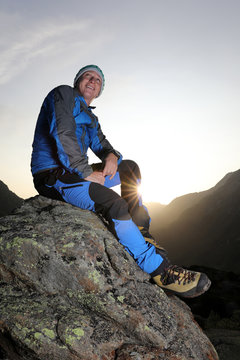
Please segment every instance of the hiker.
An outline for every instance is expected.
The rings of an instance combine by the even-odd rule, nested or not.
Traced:
[[[64,201],[85,210],[89,210],[101,214],[109,223],[117,239],[131,255],[142,270],[149,274],[155,283],[161,287],[177,295],[184,297],[195,297],[206,291],[210,285],[210,281],[205,274],[187,270],[171,264],[168,259],[166,251],[158,245],[149,232],[150,218],[147,210],[138,191],[138,186],[142,180],[138,165],[133,160],[123,160],[121,153],[114,149],[102,132],[98,119],[94,114],[90,105],[94,99],[101,95],[105,84],[104,74],[97,65],[87,65],[79,70],[75,77],[73,86],[62,85],[55,88],[48,94],[44,101],[37,121],[34,138],[31,165],[35,188],[41,196]],[[89,147],[101,161],[100,163],[89,165],[87,154]],[[114,186],[121,183],[121,196],[110,188]]]

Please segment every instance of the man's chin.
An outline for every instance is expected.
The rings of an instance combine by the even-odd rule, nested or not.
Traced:
[[[87,104],[90,105],[90,103],[94,100],[96,96],[91,96],[84,94],[83,96]]]

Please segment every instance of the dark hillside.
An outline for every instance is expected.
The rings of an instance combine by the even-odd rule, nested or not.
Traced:
[[[240,169],[238,171],[228,174],[214,187],[201,193],[190,194],[177,199],[163,209],[156,222],[156,217],[153,218],[151,230],[156,239],[169,251],[169,255],[173,262],[187,266],[194,265],[202,265],[235,272],[240,273],[240,264],[239,260],[240,248]]]
[[[16,195],[16,194],[9,190],[9,189],[0,179],[0,217],[3,216],[10,214],[14,209],[22,205],[23,201],[23,199],[22,199]]]

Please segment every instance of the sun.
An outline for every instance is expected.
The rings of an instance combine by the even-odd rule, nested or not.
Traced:
[[[152,179],[152,181],[148,183],[147,184],[146,180],[141,182],[142,183],[138,185],[138,193],[142,198],[143,202],[158,202],[162,204],[162,205],[166,205],[168,204],[176,197],[173,189],[172,188],[167,186],[161,187]]]
[[[138,183],[137,190],[138,194],[141,198],[142,197],[142,193],[143,189],[142,184],[141,182],[139,185]]]
[[[165,183],[161,182],[160,184],[159,178],[155,179],[150,178],[150,179],[146,177],[145,179],[140,182],[137,186],[137,190],[139,197],[140,198],[141,198],[143,203],[157,202],[163,205],[167,205],[174,199],[178,196],[180,196],[183,194],[176,195],[176,185],[175,188],[171,182],[172,181],[169,181]],[[120,185],[118,185],[112,188],[115,192],[117,192],[121,197],[121,189]]]

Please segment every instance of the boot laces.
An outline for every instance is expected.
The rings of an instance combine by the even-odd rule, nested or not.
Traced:
[[[164,285],[167,285],[173,283],[178,282],[179,286],[182,283],[184,286],[187,283],[189,283],[195,280],[196,274],[194,272],[187,270],[175,265],[171,265],[165,269],[164,272],[161,277],[161,280]]]

